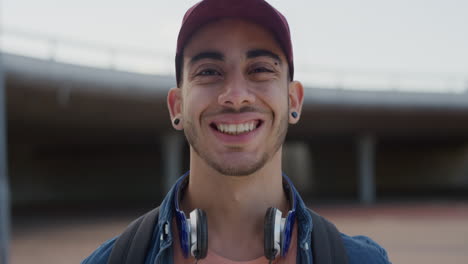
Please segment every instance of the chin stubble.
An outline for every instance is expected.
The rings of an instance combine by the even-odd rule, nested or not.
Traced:
[[[199,141],[199,135],[194,131],[192,122],[187,120],[184,125],[184,132],[188,142],[192,147],[197,154],[212,168],[222,175],[231,176],[247,176],[252,174],[264,167],[266,163],[272,159],[273,155],[277,152],[284,142],[287,133],[288,125],[288,111],[282,117],[280,121],[280,127],[276,135],[277,140],[274,145],[273,151],[267,151],[263,154],[259,161],[246,167],[244,166],[231,166],[228,164],[218,163],[213,160],[206,152],[200,150]]]

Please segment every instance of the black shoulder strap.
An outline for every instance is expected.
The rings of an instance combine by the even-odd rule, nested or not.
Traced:
[[[154,227],[159,216],[159,206],[151,211],[140,217],[131,223],[119,237],[115,243],[108,261],[107,264],[144,264],[146,253],[152,239]]]
[[[309,209],[310,213],[312,217],[313,225],[312,238],[311,242],[314,261],[315,264],[348,264],[348,259],[340,233],[334,225],[323,217],[317,214]]]

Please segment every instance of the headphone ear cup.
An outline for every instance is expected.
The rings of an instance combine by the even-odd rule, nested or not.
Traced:
[[[206,214],[203,210],[199,209],[197,209],[198,222],[197,231],[197,249],[198,249],[195,256],[193,256],[197,259],[202,259],[206,257],[208,248],[208,227]]]
[[[274,234],[275,218],[276,212],[276,208],[269,207],[271,208],[268,208],[265,216],[264,231],[264,253],[265,257],[269,260],[274,260],[278,252],[275,248]]]

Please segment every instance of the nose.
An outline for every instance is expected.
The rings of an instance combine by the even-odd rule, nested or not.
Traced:
[[[246,105],[252,105],[255,101],[255,96],[249,89],[249,85],[247,81],[242,76],[238,76],[230,79],[226,84],[222,92],[218,98],[218,103],[221,105],[238,109]]]

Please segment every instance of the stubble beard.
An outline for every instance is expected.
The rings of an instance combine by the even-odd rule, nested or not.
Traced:
[[[287,111],[281,116],[279,127],[275,136],[276,140],[273,145],[272,151],[266,150],[257,161],[251,164],[247,164],[244,166],[233,166],[227,161],[217,161],[215,157],[211,157],[209,152],[203,151],[201,146],[199,144],[199,136],[196,130],[195,130],[192,122],[188,120],[184,123],[184,133],[188,142],[195,152],[199,156],[212,168],[222,175],[231,176],[247,176],[252,174],[263,168],[268,161],[270,161],[284,143],[288,128],[288,113]]]

